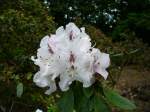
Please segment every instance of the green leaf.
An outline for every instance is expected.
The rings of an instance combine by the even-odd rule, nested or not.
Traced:
[[[81,99],[78,100],[78,104],[76,106],[76,111],[79,112],[90,112],[89,105],[89,100],[90,102],[89,98],[88,98],[85,96],[77,96]]]
[[[78,82],[76,82],[74,86],[73,90],[75,94],[74,95],[74,108],[76,112],[90,112],[89,108],[89,104],[90,98],[89,96],[92,96],[90,94],[90,90],[88,87],[86,90],[84,89],[82,84]],[[86,92],[87,91],[87,93],[83,93]]]
[[[111,111],[108,104],[106,102],[100,94],[96,94],[94,98],[94,105],[93,103],[94,109],[95,111],[93,112],[107,112],[111,112]]]
[[[89,98],[91,95],[92,97],[93,91],[92,87],[88,87],[90,88],[83,88],[83,92],[86,97]]]
[[[74,104],[74,96],[72,90],[71,89],[66,92],[64,92],[62,96],[59,100],[57,104],[59,109],[59,112],[73,112]]]
[[[116,106],[121,109],[130,110],[136,109],[136,107],[134,103],[133,103],[127,99],[121,96],[116,92],[113,90],[104,88],[106,89],[104,89],[104,93],[105,95],[107,100],[115,106]]]
[[[23,84],[22,83],[18,83],[16,89],[18,90],[16,91],[17,97],[21,98],[20,97],[22,96],[23,92]]]
[[[47,108],[47,112],[58,112],[57,107],[53,105],[51,105]]]

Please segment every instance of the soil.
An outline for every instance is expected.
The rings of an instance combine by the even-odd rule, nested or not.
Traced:
[[[117,82],[116,87],[120,92],[123,96],[127,97],[133,101],[134,101],[137,106],[137,110],[134,111],[137,112],[150,112],[150,70],[145,70],[139,67],[140,68],[135,67],[127,66],[129,67],[124,67],[121,73],[121,75],[119,81]]]

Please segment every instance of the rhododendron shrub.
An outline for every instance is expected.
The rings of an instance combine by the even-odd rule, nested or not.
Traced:
[[[95,112],[99,111],[106,112],[111,110],[108,105],[107,101],[121,108],[126,109],[134,109],[135,105],[128,100],[120,96],[115,92],[109,89],[103,87],[96,77],[101,76],[106,80],[108,76],[107,68],[109,67],[110,63],[110,59],[109,54],[101,52],[99,49],[93,47],[89,35],[85,32],[85,28],[83,27],[79,29],[74,23],[69,23],[64,27],[62,26],[57,29],[55,34],[45,36],[40,43],[40,47],[37,51],[37,57],[32,56],[31,58],[34,62],[40,68],[38,72],[34,76],[33,80],[37,86],[44,88],[44,87],[48,87],[45,93],[47,94],[51,94],[57,90],[66,91],[61,97],[59,103],[60,111],[65,112],[72,112],[74,109],[78,112]],[[70,105],[69,109],[63,109],[67,107],[61,105]],[[84,102],[79,105],[75,102]],[[120,104],[119,99],[123,102]],[[85,108],[89,106],[92,108]],[[82,108],[79,109],[80,105]],[[83,87],[81,87],[81,82]],[[72,88],[69,86],[73,86]],[[82,107],[82,105],[86,106]]]

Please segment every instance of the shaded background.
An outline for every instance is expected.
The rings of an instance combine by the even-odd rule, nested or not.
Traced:
[[[149,105],[150,107],[150,46],[149,48],[150,42],[150,1],[148,0],[84,0],[14,0],[16,1],[8,0],[0,0],[0,112],[32,112],[39,108],[49,112],[55,112],[55,102],[53,97],[44,95],[43,90],[35,86],[32,80],[33,75],[38,69],[32,62],[30,59],[31,55],[36,55],[36,50],[39,46],[40,39],[45,35],[54,33],[54,32],[58,26],[67,24],[69,22],[75,22],[79,27],[83,26],[86,28],[86,32],[91,36],[93,45],[96,43],[96,47],[100,48],[101,51],[106,52],[110,54],[112,63],[109,69],[110,75],[108,81],[104,82],[118,89],[122,95],[134,101],[138,108],[135,112],[150,112]],[[113,109],[114,112],[118,112],[120,110]]]

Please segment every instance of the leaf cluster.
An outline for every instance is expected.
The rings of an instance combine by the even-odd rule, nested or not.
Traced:
[[[132,102],[125,98],[121,96],[115,91],[111,89],[105,88],[101,86],[98,84],[94,84],[92,87],[88,88],[83,88],[81,84],[77,83],[69,90],[70,91],[64,92],[61,96],[61,97],[58,101],[59,112],[95,112],[111,112],[112,110],[111,106],[124,110],[132,110],[136,109],[136,107]]]

